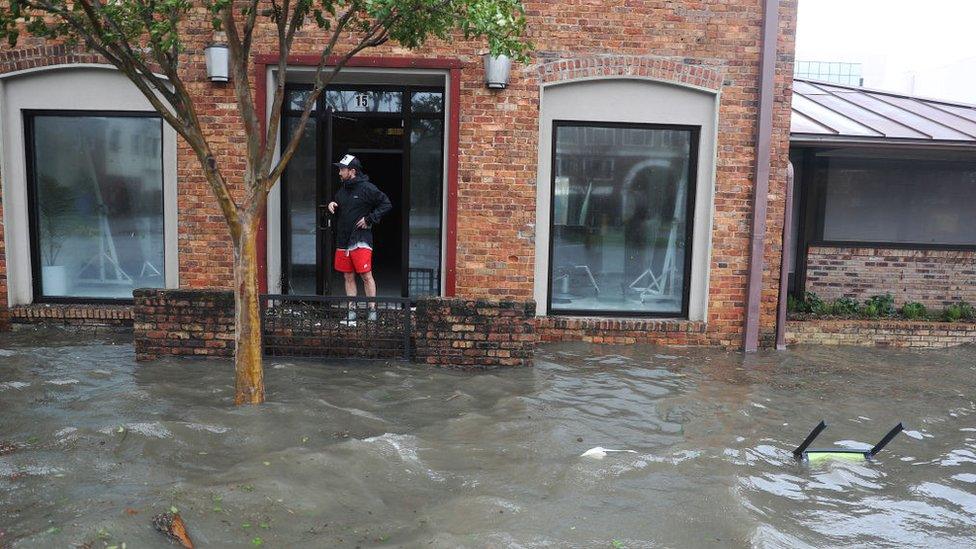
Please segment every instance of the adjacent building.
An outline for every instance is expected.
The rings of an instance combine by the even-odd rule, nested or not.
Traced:
[[[795,80],[792,108],[791,160],[795,168],[794,261],[791,267],[792,290],[798,296],[807,290],[829,299],[848,297],[861,301],[871,296],[892,293],[898,305],[914,301],[936,310],[961,301],[976,303],[976,106],[809,80]]]

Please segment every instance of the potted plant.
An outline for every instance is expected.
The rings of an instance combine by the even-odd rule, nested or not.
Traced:
[[[41,277],[43,294],[51,296],[68,295],[68,275],[66,266],[62,262],[61,253],[68,237],[79,224],[79,217],[76,208],[76,196],[73,188],[59,184],[52,176],[41,176],[39,183],[39,209],[40,249],[43,263]]]

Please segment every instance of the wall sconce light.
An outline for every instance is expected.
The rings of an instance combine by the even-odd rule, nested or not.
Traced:
[[[505,55],[493,56],[489,53],[483,56],[484,61],[486,86],[490,89],[505,89],[508,84],[512,62],[510,58]]]
[[[213,43],[205,48],[205,56],[207,75],[208,79],[213,82],[229,82],[229,53],[228,46],[223,43]]]

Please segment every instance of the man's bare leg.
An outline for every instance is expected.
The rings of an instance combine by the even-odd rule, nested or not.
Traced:
[[[375,281],[373,277],[371,272],[368,272],[359,274],[364,284],[364,292],[367,297],[376,297],[376,288]]]
[[[345,292],[348,297],[356,297],[357,293],[357,286],[355,277],[355,273],[343,273],[344,277]],[[367,288],[367,296],[368,294],[368,290]],[[374,290],[375,293],[375,287]]]
[[[360,273],[364,286],[364,292],[367,297],[376,297],[376,287],[374,278],[372,276],[371,272]],[[368,318],[372,321],[376,321],[376,306],[375,302],[370,302],[368,306],[370,310]]]

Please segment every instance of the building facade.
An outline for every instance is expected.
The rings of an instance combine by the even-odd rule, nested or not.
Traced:
[[[962,302],[976,303],[976,227],[973,223],[976,194],[976,106],[857,87],[797,79],[794,84],[791,158],[796,175],[793,227],[795,250],[790,270],[794,295],[798,297],[809,291],[824,299],[850,298],[860,302],[877,295],[891,294],[897,307],[914,301],[934,311]]]
[[[796,0],[732,0],[722,3],[652,0],[527,0],[528,36],[535,48],[528,63],[515,63],[506,89],[486,88],[481,43],[434,42],[415,52],[389,44],[353,60],[321,98],[297,156],[269,197],[260,282],[270,293],[325,294],[342,291],[331,268],[332,228],[324,209],[337,185],[330,163],[347,153],[360,156],[370,177],[393,199],[394,211],[377,227],[375,267],[380,294],[415,297],[436,295],[535,301],[542,338],[741,346],[750,303],[765,337],[775,330],[788,156]],[[124,320],[132,289],[230,287],[233,260],[227,229],[193,153],[151,110],[135,88],[94,54],[31,39],[0,53],[0,127],[3,194],[3,237],[0,244],[0,295],[15,323],[51,316],[68,321]],[[205,20],[191,21],[185,75],[227,179],[239,181],[244,169],[243,138],[231,88],[207,81],[202,50],[213,37]],[[281,138],[288,136],[323,39],[308,33],[298,38],[286,74],[277,74],[273,31],[261,28],[253,50],[252,87],[266,119],[270,89],[283,78],[289,92]],[[760,118],[763,82],[770,82],[770,124],[763,130]],[[763,75],[764,22],[774,22],[767,61],[771,71]],[[759,274],[761,291],[749,302],[749,273]]]

